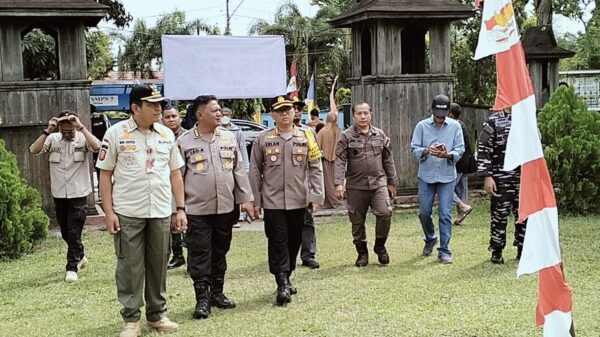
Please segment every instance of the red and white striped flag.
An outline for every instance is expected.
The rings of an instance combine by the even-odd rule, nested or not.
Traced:
[[[296,75],[296,61],[297,60],[293,59],[290,68],[290,80],[287,88],[286,93],[288,93],[290,98],[297,97],[298,97],[298,91]]]
[[[494,107],[495,111],[512,106],[512,122],[507,144],[504,166],[504,170],[513,170],[521,166],[519,220],[528,219],[523,249],[517,272],[517,276],[538,272],[538,302],[536,312],[536,324],[543,327],[543,337],[571,337],[572,321],[572,290],[565,280],[562,265],[559,242],[557,205],[551,180],[543,152],[537,125],[535,96],[525,59],[524,51],[520,41],[511,0],[486,0],[483,5],[482,24],[475,59],[495,54],[497,74],[497,93]]]

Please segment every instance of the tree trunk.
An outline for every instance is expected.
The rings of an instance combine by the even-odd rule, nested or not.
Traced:
[[[537,18],[536,26],[552,25],[552,14],[553,16],[552,0],[535,0],[534,2],[536,18]]]

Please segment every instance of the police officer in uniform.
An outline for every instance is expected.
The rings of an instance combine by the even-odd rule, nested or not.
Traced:
[[[186,243],[188,251],[188,272],[193,281],[197,301],[193,316],[197,319],[208,318],[211,306],[225,309],[235,308],[235,304],[223,294],[224,276],[227,268],[226,257],[232,238],[232,224],[237,221],[236,202],[242,203],[242,209],[252,210],[252,192],[238,143],[234,134],[220,126],[221,109],[214,95],[197,96],[192,105],[197,117],[197,127],[178,138],[177,142],[186,163],[183,172],[185,191],[185,201],[189,225],[186,234]]]
[[[389,257],[385,245],[390,228],[392,211],[391,204],[391,199],[395,194],[395,188],[396,172],[390,146],[390,139],[383,131],[371,125],[372,112],[370,107],[365,101],[354,105],[352,109],[354,125],[342,132],[336,147],[335,177],[336,195],[341,199],[344,194],[344,178],[346,178],[348,212],[348,216],[352,224],[353,242],[356,248],[358,255],[355,265],[361,267],[368,265],[368,252],[365,225],[366,217],[369,205],[376,218],[376,237],[373,251],[378,255],[378,262],[383,265],[389,264]]]
[[[75,282],[78,278],[78,271],[87,264],[87,259],[84,254],[84,248],[81,237],[87,213],[86,197],[93,191],[89,173],[89,160],[88,155],[89,151],[97,152],[100,147],[100,142],[93,134],[88,131],[73,112],[63,111],[57,117],[53,117],[49,122],[48,126],[30,147],[30,152],[37,155],[50,152],[49,159],[51,190],[54,199],[56,216],[57,221],[60,227],[62,239],[68,244],[65,282]],[[57,128],[60,132],[56,133]]]
[[[491,262],[495,264],[504,264],[502,252],[506,244],[506,231],[509,213],[513,212],[515,219],[515,231],[513,245],[517,247],[517,259],[520,259],[525,233],[526,223],[518,223],[520,168],[510,171],[504,171],[503,168],[507,141],[511,125],[511,108],[506,108],[490,115],[488,119],[484,122],[478,145],[478,176],[484,177],[484,188],[491,196],[491,236],[488,249],[491,253]]]
[[[172,131],[176,139],[187,131],[186,129],[181,126],[181,120],[178,109],[167,104],[164,108],[162,114],[162,123]],[[183,234],[181,233],[172,232],[172,241],[171,245],[172,257],[167,266],[170,270],[181,266],[185,264],[185,259],[183,255]],[[171,220],[176,220],[173,216]]]
[[[250,172],[250,180],[254,197],[254,206],[255,218],[264,209],[265,234],[268,240],[268,252],[269,270],[275,277],[277,288],[276,303],[282,306],[291,301],[291,295],[297,293],[288,278],[295,268],[297,255],[302,242],[302,232],[304,225],[304,217],[307,210],[314,212],[324,201],[323,176],[320,151],[312,132],[298,128],[293,124],[294,112],[291,100],[286,96],[278,96],[272,106],[272,116],[276,123],[276,127],[263,131],[256,139],[251,153]]]
[[[304,225],[302,233],[302,242],[300,255],[302,261],[302,265],[311,269],[318,269],[320,266],[316,259],[316,252],[317,248],[314,218],[311,212],[307,210],[304,219]],[[305,105],[303,101],[299,100],[295,95],[292,99],[294,110],[294,116],[293,121],[295,126],[303,130],[311,130],[316,140],[316,134],[311,127],[301,124],[301,117],[302,111]]]

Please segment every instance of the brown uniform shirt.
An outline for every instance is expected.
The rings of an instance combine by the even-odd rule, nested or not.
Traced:
[[[233,210],[236,203],[243,203],[253,201],[252,192],[239,147],[235,135],[222,127],[217,127],[213,134],[201,135],[196,128],[180,136],[177,140],[181,153],[186,163],[183,170],[186,210],[187,214],[196,215],[208,215],[229,213]]]
[[[390,146],[390,140],[381,129],[371,126],[370,130],[366,133],[362,133],[355,125],[343,131],[337,144],[336,149],[335,178],[335,185],[342,185],[346,177],[346,189],[370,190],[374,190],[380,187],[390,185],[395,185],[396,176],[396,172]]]
[[[308,142],[303,129],[294,126],[288,140],[274,128],[262,132],[255,140],[251,156],[250,167],[250,181],[255,201],[255,205],[267,209],[287,210],[304,208],[310,203],[321,205],[324,201],[323,180],[323,170],[320,158],[310,161],[308,159]]]
[[[90,144],[87,142],[83,133],[76,131],[73,141],[63,141],[61,132],[52,133],[45,140],[42,150],[38,155],[44,153],[49,153],[49,165],[50,171],[51,191],[54,198],[78,198],[88,196],[92,191],[92,186],[90,178],[88,151],[93,151]]]

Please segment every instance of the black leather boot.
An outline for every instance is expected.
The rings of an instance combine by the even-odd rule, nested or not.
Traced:
[[[236,307],[235,303],[227,298],[223,293],[224,278],[213,278],[211,286],[211,306],[214,306],[218,308],[225,309],[232,309]]]
[[[172,258],[171,259],[168,263],[167,267],[168,269],[172,269],[185,265],[186,262],[184,257],[183,254],[184,253],[174,253]]]
[[[291,296],[289,288],[288,278],[288,274],[285,272],[279,273],[275,275],[277,286],[277,292],[276,301],[279,306],[283,306],[292,301]]]
[[[389,264],[390,261],[389,256],[385,247],[385,243],[387,239],[388,238],[377,238],[375,241],[374,247],[374,251],[378,256],[378,260],[380,264],[385,265]]]
[[[194,319],[204,319],[209,317],[210,311],[210,286],[209,282],[205,281],[194,282],[194,288],[196,296],[196,304],[193,316]]]
[[[368,252],[367,243],[365,242],[360,242],[355,244],[358,255],[355,265],[358,267],[363,267],[368,265]]]
[[[293,295],[297,294],[297,289],[292,285],[290,280],[289,278],[291,274],[291,272],[290,272],[288,273],[287,274],[287,278],[288,288],[291,295]]]

